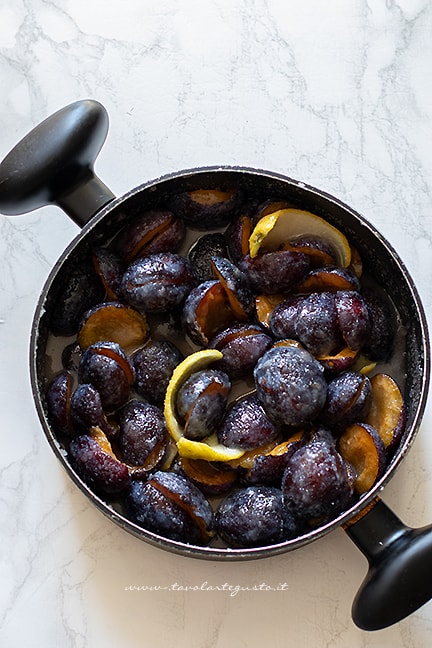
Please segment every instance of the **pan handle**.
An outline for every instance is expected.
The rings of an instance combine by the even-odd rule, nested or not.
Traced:
[[[389,626],[403,619],[418,609],[432,597],[432,525],[416,529],[408,527],[377,497],[359,516],[344,526],[344,530],[366,557],[369,563],[369,570],[355,598],[352,608],[352,615],[354,623],[363,630],[378,630]]]
[[[6,215],[18,215],[51,204],[59,205],[80,227],[84,226],[97,211],[114,199],[114,195],[94,173],[93,168],[95,160],[106,138],[108,130],[108,116],[104,106],[93,100],[80,100],[65,107],[50,116],[37,126],[18,143],[0,164],[0,212]]]

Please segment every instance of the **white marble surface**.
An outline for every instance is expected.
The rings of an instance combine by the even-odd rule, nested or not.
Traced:
[[[0,0],[0,159],[35,124],[65,104],[81,98],[95,98],[105,105],[110,115],[110,134],[97,164],[97,172],[118,196],[144,181],[173,170],[202,165],[239,164],[272,169],[304,180],[344,199],[376,225],[393,243],[416,281],[431,323],[432,311],[432,6],[428,0],[200,0],[91,0]],[[44,280],[61,251],[79,230],[56,207],[47,207],[28,215],[0,219],[0,410],[1,414],[0,491],[0,645],[6,648],[53,647],[131,648],[137,646],[212,648],[263,646],[417,648],[431,644],[432,603],[394,627],[374,633],[361,632],[350,620],[351,602],[366,570],[366,561],[341,530],[296,552],[252,563],[228,564],[196,561],[159,551],[126,534],[101,516],[72,484],[47,445],[34,409],[28,374],[28,341],[33,312]],[[408,523],[417,527],[432,522],[432,400],[415,444],[382,497]],[[284,592],[194,592],[186,588],[203,585],[273,586],[286,581]],[[130,585],[159,586],[161,591],[127,591]]]

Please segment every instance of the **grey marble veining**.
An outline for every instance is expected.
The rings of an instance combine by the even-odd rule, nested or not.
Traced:
[[[95,98],[105,105],[110,115],[110,131],[95,170],[118,196],[147,180],[175,170],[213,164],[237,164],[279,171],[330,192],[363,214],[391,241],[416,281],[429,321],[432,313],[432,8],[429,0],[303,0],[204,0],[130,0],[110,2],[75,0],[0,0],[0,159],[34,125],[59,108],[80,98]],[[271,646],[416,648],[429,644],[432,630],[432,604],[392,628],[371,635],[358,630],[350,619],[351,602],[366,570],[366,561],[341,530],[292,553],[248,564],[203,562],[166,554],[126,534],[100,515],[68,479],[46,443],[33,406],[28,368],[29,333],[38,296],[52,265],[79,229],[55,207],[49,206],[27,215],[0,218],[0,405],[1,409],[0,496],[0,580],[0,645],[10,648],[26,648],[30,645],[115,648],[142,645],[217,648],[228,646]],[[382,496],[409,525],[420,526],[432,522],[432,418],[429,404],[416,442]],[[246,591],[263,583],[273,587],[286,582],[287,591]],[[234,596],[216,589],[226,583],[245,588]]]

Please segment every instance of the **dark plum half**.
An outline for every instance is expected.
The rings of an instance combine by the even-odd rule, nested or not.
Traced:
[[[294,520],[286,510],[283,504],[282,494],[280,489],[267,486],[249,486],[229,494],[220,504],[215,516],[217,530],[229,547],[248,547],[263,546],[278,543],[294,535],[296,529]]]
[[[167,386],[175,368],[183,359],[183,355],[177,347],[170,341],[162,340],[148,343],[145,347],[139,349],[131,356],[131,362],[135,372],[135,380],[134,387],[138,394],[152,403],[160,405],[163,403]]]
[[[150,477],[147,482],[136,481],[132,483],[127,494],[127,505],[133,519],[143,527],[162,536],[189,544],[207,544],[212,535],[213,517],[211,506],[200,490],[188,479],[178,474],[159,471]]]
[[[250,450],[262,446],[275,439],[279,432],[278,428],[267,416],[260,402],[256,396],[252,395],[235,402],[230,407],[218,432],[218,438],[221,443],[229,447],[235,447]]]
[[[231,326],[219,332],[209,343],[209,347],[217,349],[223,353],[223,359],[219,361],[217,366],[228,374],[233,379],[238,379],[252,372],[259,358],[270,348],[273,343],[272,338],[259,326],[252,324],[242,324],[238,323]]]
[[[186,298],[195,283],[193,268],[188,260],[174,253],[165,252],[151,255],[132,262],[123,276],[121,284],[121,289],[124,299],[132,306],[145,312],[165,312],[179,306]]]
[[[273,420],[291,426],[303,425],[312,422],[320,412],[326,400],[327,386],[322,365],[307,351],[295,346],[278,346],[267,351],[257,364],[254,371],[254,375],[257,394],[267,414]]]
[[[181,386],[177,394],[177,410],[179,415],[184,422],[184,435],[191,439],[201,439],[216,432],[223,418],[226,408],[231,387],[231,383],[227,374],[219,370],[210,368],[193,373]]]
[[[282,491],[286,509],[304,526],[312,526],[333,518],[339,514],[349,503],[353,493],[353,483],[348,469],[343,458],[337,451],[335,445],[325,440],[316,440],[300,448],[289,458],[282,480]]]

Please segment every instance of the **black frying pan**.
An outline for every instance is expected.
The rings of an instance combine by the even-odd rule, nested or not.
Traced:
[[[428,390],[430,366],[430,350],[425,314],[414,284],[402,261],[390,245],[374,227],[352,209],[335,198],[303,183],[275,173],[239,167],[224,167],[187,170],[145,183],[117,199],[94,174],[93,165],[107,134],[108,118],[105,109],[97,102],[88,100],[75,102],[54,114],[37,127],[18,144],[0,165],[0,211],[6,215],[20,214],[50,204],[57,204],[83,229],[66,249],[50,274],[37,305],[30,341],[30,365],[32,386],[36,407],[49,444],[73,481],[104,514],[127,531],[159,547],[188,556],[216,560],[241,560],[265,557],[294,549],[315,540],[341,525],[369,560],[369,571],[353,603],[353,619],[360,628],[371,630],[387,627],[412,613],[432,596],[432,526],[416,529],[407,528],[378,497],[412,445],[424,412]],[[173,194],[221,185],[239,187],[251,196],[277,196],[325,218],[345,233],[358,249],[368,271],[387,291],[398,308],[402,323],[406,330],[406,347],[399,360],[401,372],[406,374],[404,396],[407,406],[407,422],[404,435],[383,477],[357,503],[334,520],[298,538],[267,547],[248,549],[230,549],[193,546],[163,538],[136,525],[94,494],[72,469],[67,455],[48,420],[44,392],[52,371],[49,323],[54,301],[64,285],[69,273],[91,246],[107,240],[139,210],[157,207]]]

